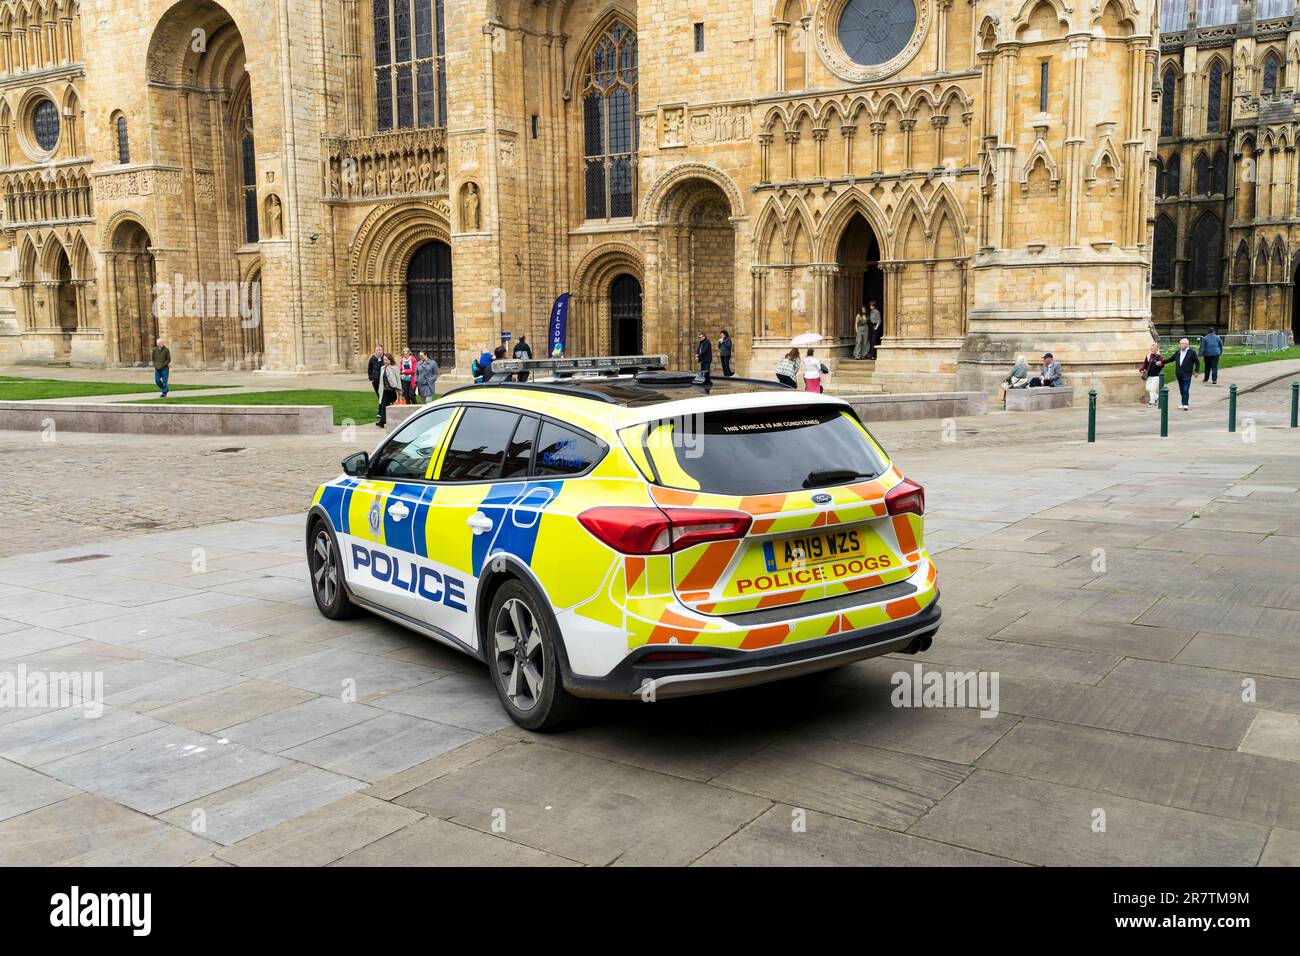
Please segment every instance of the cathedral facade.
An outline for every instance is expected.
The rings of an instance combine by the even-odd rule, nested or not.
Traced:
[[[153,337],[167,337],[178,365],[279,370],[361,369],[375,344],[427,350],[453,376],[508,334],[544,343],[553,298],[571,292],[567,355],[662,352],[689,368],[696,334],[732,333],[739,371],[766,377],[794,334],[817,331],[829,365],[849,360],[856,312],[875,301],[885,323],[873,380],[893,390],[991,389],[1017,353],[1055,352],[1073,381],[1121,399],[1141,386],[1133,369],[1151,343],[1152,248],[1174,222],[1178,290],[1196,270],[1194,209],[1157,196],[1157,130],[1171,99],[1161,80],[1155,0],[750,0],[0,0],[0,182],[5,198],[0,266],[0,361],[127,366],[146,362]],[[1273,159],[1295,213],[1292,133],[1259,128],[1250,149]],[[1157,323],[1192,317],[1201,293],[1158,293]],[[1249,237],[1248,254],[1282,236],[1284,267],[1293,269],[1285,226]],[[1199,116],[1186,78],[1173,88],[1181,123]],[[1276,90],[1289,92],[1295,61],[1282,50]],[[1224,123],[1232,125],[1238,97],[1224,92]],[[1252,267],[1247,299],[1288,294],[1259,290]]]
[[[1296,143],[1297,123],[1296,92],[1300,85],[1300,36],[1290,0],[1167,0],[1161,10],[1160,107],[1156,172],[1156,213],[1153,225],[1152,310],[1158,329],[1171,334],[1202,333],[1212,327],[1230,331],[1286,331],[1300,337],[1300,299],[1295,293],[1300,256],[1300,214]]]

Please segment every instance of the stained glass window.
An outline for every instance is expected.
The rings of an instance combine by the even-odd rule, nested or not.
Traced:
[[[1172,136],[1174,132],[1176,77],[1175,71],[1171,68],[1165,71],[1162,80],[1161,109],[1160,136]]]
[[[1221,61],[1216,59],[1212,64],[1209,72],[1207,96],[1207,132],[1219,132],[1222,124],[1222,105],[1223,67]]]
[[[869,66],[889,62],[905,48],[915,29],[917,15],[913,0],[848,0],[840,17],[838,31],[840,42],[849,58],[859,65]]]
[[[41,149],[48,152],[54,150],[58,143],[60,131],[60,119],[57,107],[51,100],[46,99],[37,104],[32,115],[32,129],[35,140]]]
[[[632,217],[635,203],[637,134],[636,122],[638,68],[636,34],[617,21],[606,29],[594,46],[586,64],[582,92],[586,217],[591,220]]]
[[[1172,286],[1175,239],[1175,227],[1167,217],[1161,216],[1156,221],[1154,232],[1152,258],[1152,288],[1159,290],[1170,290]]]
[[[445,35],[444,0],[373,0],[373,16],[375,63],[376,123],[380,131],[401,128],[442,126],[446,123]]]
[[[1219,286],[1221,261],[1221,228],[1219,219],[1212,213],[1206,213],[1197,222],[1194,229],[1192,241],[1192,291],[1216,290]]]

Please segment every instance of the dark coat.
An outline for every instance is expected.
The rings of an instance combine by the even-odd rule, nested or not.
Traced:
[[[698,342],[696,351],[699,364],[701,368],[710,368],[713,358],[711,341],[706,337]]]
[[[1183,360],[1179,363],[1179,351],[1176,351],[1169,356],[1165,357],[1165,363],[1174,365],[1175,373],[1178,378],[1189,378],[1200,371],[1200,360],[1195,350],[1189,347]]]
[[[368,363],[367,374],[372,385],[378,384],[383,364],[381,359],[372,353]]]
[[[731,337],[729,336],[724,338],[720,338],[718,348],[720,358],[725,360],[731,358],[733,346]]]
[[[524,341],[519,341],[514,345],[513,352],[513,357],[517,359],[524,357],[530,360],[534,358],[532,350],[529,344]]]

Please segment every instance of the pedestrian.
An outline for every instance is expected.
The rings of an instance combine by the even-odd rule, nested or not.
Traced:
[[[868,317],[870,328],[870,347],[867,358],[874,361],[877,356],[877,349],[883,337],[883,319],[875,300],[869,300]]]
[[[872,335],[870,323],[865,306],[860,306],[854,321],[855,341],[852,355],[855,360],[865,360],[872,350]]]
[[[1202,338],[1199,344],[1199,357],[1204,360],[1204,371],[1203,384],[1217,385],[1217,376],[1219,364],[1223,349],[1223,340],[1217,333],[1216,329],[1211,328],[1206,336]]]
[[[526,341],[526,336],[521,334],[513,349],[513,358],[517,360],[532,360],[534,357],[531,347]],[[517,374],[517,381],[522,382],[528,381],[529,371],[522,371]]]
[[[471,375],[475,383],[482,383],[487,381],[490,377],[493,358],[491,353],[484,351],[477,359],[473,360],[471,367]]]
[[[1039,375],[1029,380],[1028,387],[1056,387],[1062,385],[1062,374],[1060,365],[1056,362],[1052,353],[1048,352],[1043,354],[1043,365]]]
[[[377,344],[368,362],[367,373],[368,378],[378,397],[380,389],[380,382],[383,365],[384,348],[381,344]]]
[[[1027,387],[1028,383],[1028,364],[1025,355],[1018,355],[1000,389],[999,400],[1004,402],[1007,389],[1013,389]]]
[[[416,371],[416,385],[420,403],[424,404],[432,400],[435,392],[435,386],[438,375],[438,369],[437,365],[426,352],[422,351],[418,355]]]
[[[408,404],[413,404],[415,395],[415,375],[417,360],[409,348],[403,348],[400,370],[401,386],[403,397]]]
[[[1180,339],[1178,351],[1165,358],[1166,364],[1173,363],[1180,392],[1180,410],[1188,410],[1190,406],[1190,392],[1192,379],[1200,367],[1200,361],[1195,351],[1191,349],[1189,340],[1185,337]]]
[[[710,376],[712,360],[712,345],[705,333],[699,333],[697,341],[696,354],[699,370],[696,381],[707,384],[711,381]]]
[[[822,392],[821,376],[825,367],[814,354],[814,348],[807,349],[803,364],[804,382],[806,391],[818,393]]]
[[[1158,406],[1159,394],[1165,362],[1159,351],[1158,343],[1152,342],[1149,353],[1140,366],[1140,373],[1145,382],[1148,399],[1147,406]]]
[[[798,349],[792,348],[779,359],[776,364],[775,374],[778,381],[789,388],[797,388],[797,377],[799,366],[799,354]]]
[[[732,377],[734,374],[731,364],[733,345],[732,341],[727,330],[723,329],[720,333],[720,337],[718,343],[718,351],[724,377]]]
[[[156,344],[152,351],[152,363],[155,370],[154,380],[161,393],[161,398],[166,398],[169,393],[169,375],[171,360],[171,354],[164,339],[160,337],[156,340]]]
[[[383,366],[381,370],[377,426],[382,428],[386,427],[386,409],[396,401],[402,387],[399,368],[396,359],[389,353],[385,353],[383,359]]]

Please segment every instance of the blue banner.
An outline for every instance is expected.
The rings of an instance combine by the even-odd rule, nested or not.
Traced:
[[[558,357],[563,356],[567,334],[567,323],[569,311],[570,293],[563,293],[557,297],[553,306],[548,327],[548,352],[546,357]]]

